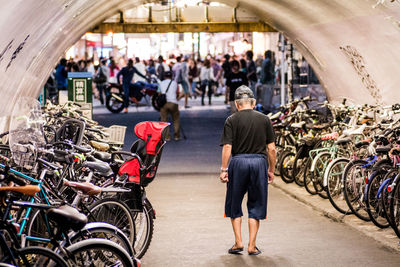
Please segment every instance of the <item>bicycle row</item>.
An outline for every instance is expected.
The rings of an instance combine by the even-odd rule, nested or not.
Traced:
[[[399,170],[400,162],[400,121],[397,115],[400,111],[400,104],[389,106],[365,106],[346,105],[346,99],[341,104],[335,105],[326,102],[315,105],[311,108],[312,99],[308,97],[296,100],[284,107],[277,113],[269,116],[273,122],[276,135],[278,155],[276,172],[286,184],[294,182],[299,186],[303,187],[312,195],[317,195],[328,200],[336,210],[346,215],[354,215],[365,221],[370,221],[380,228],[392,227],[397,236],[400,237],[400,201],[400,174]]]
[[[155,211],[146,196],[145,188],[155,177],[165,142],[165,134],[169,124],[157,122],[143,122],[136,125],[135,132],[138,138],[129,151],[121,151],[122,144],[111,140],[107,129],[84,117],[75,104],[68,103],[63,106],[48,105],[42,109],[36,100],[28,98],[21,98],[15,107],[11,116],[9,131],[0,135],[3,143],[0,147],[0,195],[1,199],[0,214],[2,218],[0,222],[0,262],[20,266],[140,266],[140,259],[146,253],[151,241],[154,227]]]

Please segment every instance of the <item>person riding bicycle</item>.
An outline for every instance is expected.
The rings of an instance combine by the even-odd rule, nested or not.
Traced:
[[[134,74],[136,74],[144,78],[145,79],[147,79],[147,77],[138,71],[133,65],[133,60],[129,59],[127,66],[121,69],[117,75],[117,81],[119,85],[121,83],[120,80],[121,75],[123,77],[122,81],[122,85],[124,92],[124,113],[128,113],[129,99],[130,91],[130,87]]]

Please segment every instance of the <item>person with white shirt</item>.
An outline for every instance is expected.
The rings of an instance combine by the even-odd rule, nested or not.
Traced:
[[[167,103],[160,109],[160,113],[161,121],[166,122],[168,121],[168,115],[170,114],[172,118],[174,131],[174,140],[177,141],[180,139],[180,115],[178,102],[177,97],[177,93],[178,85],[176,81],[172,80],[172,74],[169,70],[164,73],[164,80],[159,83],[159,87],[158,91],[162,94],[166,94]],[[170,134],[168,130],[166,140],[170,140]]]
[[[146,74],[146,68],[145,64],[141,62],[139,57],[136,57],[134,66],[140,73],[145,74]],[[135,73],[133,79],[136,82],[141,81],[146,82],[146,79],[142,77]]]

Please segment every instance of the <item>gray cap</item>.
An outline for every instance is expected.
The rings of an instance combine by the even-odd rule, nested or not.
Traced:
[[[251,89],[248,87],[244,85],[242,85],[236,89],[235,94],[235,100],[237,100],[247,98],[254,98],[254,95]]]

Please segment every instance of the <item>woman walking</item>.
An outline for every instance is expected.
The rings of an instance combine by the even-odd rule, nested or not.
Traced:
[[[209,105],[211,105],[212,90],[211,83],[214,79],[213,69],[211,67],[210,60],[205,58],[204,65],[201,69],[200,74],[201,87],[200,88],[202,92],[202,105],[205,105],[204,100],[207,86],[208,88],[208,93],[209,101]]]
[[[190,86],[192,93],[192,94],[196,99],[197,94],[197,90],[196,88],[199,81],[200,81],[199,76],[199,70],[198,70],[196,62],[191,58],[189,60],[189,66],[188,77]]]

